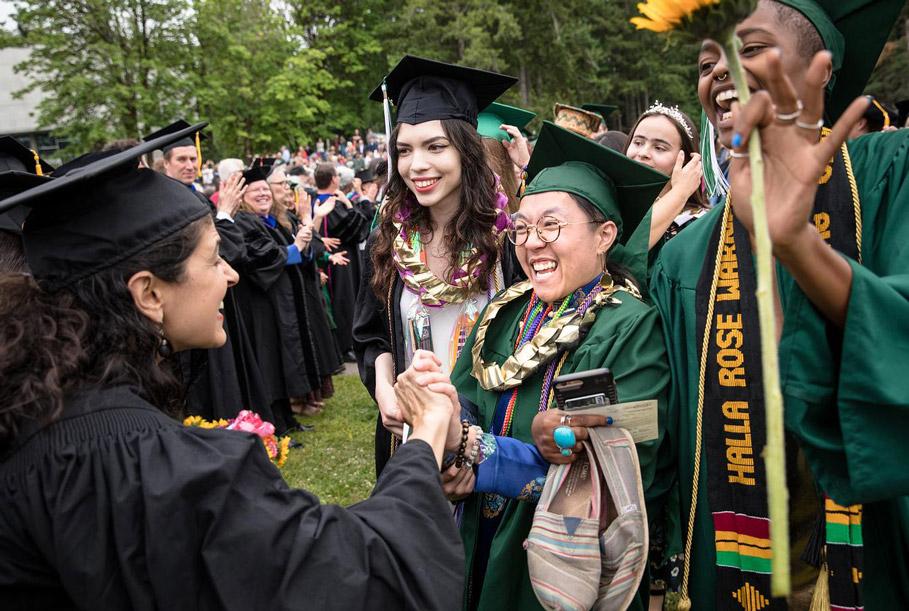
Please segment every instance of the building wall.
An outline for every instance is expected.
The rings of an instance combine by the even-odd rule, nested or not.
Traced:
[[[40,126],[37,121],[36,107],[46,95],[42,90],[33,91],[20,98],[14,98],[12,94],[26,87],[29,81],[26,75],[13,71],[16,65],[28,59],[31,50],[21,47],[0,48],[0,135],[14,136],[26,146],[37,150],[41,156],[53,162],[59,149],[63,144],[54,137],[49,126]]]

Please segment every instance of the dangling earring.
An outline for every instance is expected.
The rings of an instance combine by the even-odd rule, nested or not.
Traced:
[[[163,320],[158,329],[159,343],[157,350],[160,357],[167,358],[171,356],[173,352],[171,347],[165,335]]]

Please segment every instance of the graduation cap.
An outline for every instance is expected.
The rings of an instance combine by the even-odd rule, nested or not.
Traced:
[[[37,152],[27,148],[10,136],[2,136],[0,140],[0,172],[13,171],[24,172],[39,175],[49,174],[54,170],[52,166],[41,160]]]
[[[620,240],[624,242],[645,216],[667,181],[668,177],[590,139],[545,120],[527,169],[527,186],[523,197],[538,193],[561,191],[575,194],[588,200],[619,228]]]
[[[820,35],[826,47],[833,55],[833,77],[828,85],[826,111],[830,119],[835,121],[855,98],[861,95],[903,6],[906,0],[777,0],[800,12],[812,23]]]
[[[201,158],[200,142],[208,139],[199,129],[194,132],[192,131],[177,140],[162,146],[160,149],[165,153],[175,148],[189,146],[195,146],[200,160]],[[178,120],[142,138],[143,142],[148,142],[178,133],[183,133],[191,126],[188,122],[182,119]],[[207,123],[201,123],[198,125],[207,125]]]
[[[897,127],[905,127],[906,125],[907,119],[909,119],[909,100],[902,100],[895,103],[895,105],[898,111]]]
[[[371,168],[366,168],[356,173],[355,177],[361,180],[361,184],[365,184],[370,182],[374,182],[378,179],[375,173]]]
[[[262,168],[266,175],[270,174],[275,165],[278,160],[274,157],[257,157],[252,161],[251,167],[255,167],[257,166]]]
[[[516,78],[478,69],[454,65],[406,54],[384,79],[388,96],[397,106],[397,123],[417,124],[433,120],[450,119],[460,119],[476,127],[479,110],[486,107],[517,82]],[[371,100],[383,102],[382,83],[370,95]]]
[[[555,124],[570,130],[583,136],[589,137],[600,130],[602,126],[602,119],[598,113],[559,103],[555,103],[553,111]]]
[[[267,181],[269,170],[263,165],[254,163],[251,167],[243,171],[242,176],[247,186],[258,181]]]
[[[529,122],[535,118],[536,113],[512,106],[494,102],[479,113],[477,131],[482,137],[494,139],[500,141],[510,141],[511,137],[504,130],[498,129],[501,124],[512,125],[523,130]]]
[[[19,171],[0,172],[0,200],[13,196],[51,180],[49,176]],[[28,207],[16,207],[8,211],[0,214],[0,230],[17,234],[21,234],[23,225],[29,211]]]
[[[618,110],[618,106],[616,105],[599,104],[591,103],[586,103],[581,105],[581,109],[601,115],[604,125],[605,125],[609,115]]]
[[[137,167],[138,157],[198,132],[207,123],[201,123],[146,142],[75,169],[61,177],[52,179],[0,201],[0,214],[23,206],[31,208],[23,227],[22,238],[26,256],[33,275],[49,289],[60,288],[116,265],[210,213],[210,209],[183,184],[150,169]]]

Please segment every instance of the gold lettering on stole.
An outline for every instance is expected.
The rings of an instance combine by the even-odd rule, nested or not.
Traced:
[[[822,239],[830,241],[831,233],[830,229],[831,221],[829,213],[822,212],[820,213],[816,213],[813,218],[815,226]]]
[[[754,456],[752,442],[748,401],[724,401],[722,408],[727,465],[727,472],[730,483],[752,486],[756,485]],[[742,350],[744,338],[742,317],[740,313],[727,315],[717,313],[716,318],[715,345],[717,349],[716,359],[718,366],[719,385],[725,387],[746,387],[744,350]],[[731,214],[724,231],[723,253],[718,271],[718,284],[717,301],[732,301],[740,299],[738,265],[734,240]]]

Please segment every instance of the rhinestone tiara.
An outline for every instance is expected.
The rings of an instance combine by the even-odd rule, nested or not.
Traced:
[[[643,113],[642,117],[658,114],[668,117],[683,128],[689,138],[694,139],[693,130],[684,116],[677,106],[668,107],[657,101],[652,105]]]

